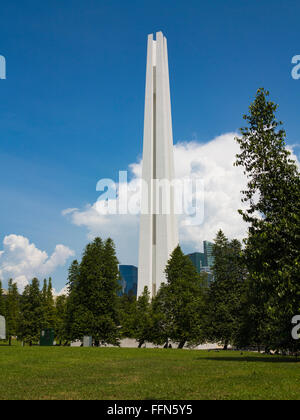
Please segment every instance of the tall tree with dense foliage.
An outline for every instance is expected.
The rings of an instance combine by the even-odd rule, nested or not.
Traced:
[[[22,295],[21,300],[21,304],[20,331],[19,336],[23,341],[24,344],[27,343],[31,345],[38,342],[40,338],[40,334],[43,327],[44,320],[43,311],[43,303],[42,296],[38,279],[34,278],[31,283],[32,284],[26,286]]]
[[[151,333],[151,340],[154,344],[159,345],[163,345],[167,348],[169,345],[169,338],[171,334],[172,319],[171,312],[171,308],[169,304],[168,295],[168,286],[163,282],[156,295],[152,300],[151,311],[152,326]]]
[[[204,338],[203,323],[204,301],[204,295],[205,291],[203,279],[197,272],[189,257],[184,255],[179,245],[173,252],[167,264],[165,272],[167,280],[165,294],[165,305],[168,309],[166,316],[166,321],[168,328],[169,338],[174,342],[178,343],[178,348],[183,348],[186,343],[194,344],[203,342]]]
[[[243,193],[243,201],[249,204],[245,211],[240,211],[244,219],[249,225],[249,235],[246,243],[245,258],[249,274],[249,296],[252,327],[256,330],[255,335],[256,340],[269,347],[280,349],[292,349],[299,348],[300,343],[291,339],[291,318],[300,312],[300,175],[296,164],[286,146],[286,134],[276,116],[277,105],[268,100],[269,93],[263,89],[259,89],[253,102],[250,106],[248,115],[243,116],[249,125],[241,130],[242,137],[236,139],[242,151],[237,156],[236,165],[243,167],[248,179],[247,189]]]
[[[11,345],[12,337],[17,336],[19,331],[20,313],[20,298],[18,290],[17,285],[11,278],[8,283],[8,293],[6,301],[6,318],[7,336],[9,341],[9,345]]]
[[[134,338],[139,342],[138,347],[141,348],[147,341],[151,341],[151,325],[152,327],[151,318],[151,306],[150,295],[149,291],[147,287],[145,287],[143,292],[138,298],[136,304],[136,308],[134,328]]]
[[[65,323],[65,328],[66,340],[71,341],[76,340],[80,333],[77,328],[77,324],[75,324],[74,316],[76,311],[80,304],[80,302],[77,290],[78,290],[80,270],[80,266],[77,260],[74,260],[71,265],[69,269],[68,276],[68,295],[66,304]]]
[[[103,332],[106,330],[100,341],[110,340],[111,344],[119,344],[119,334],[120,336],[119,327],[118,298],[118,293],[121,289],[120,284],[119,262],[116,255],[115,245],[112,239],[108,238],[104,243],[103,256],[103,280],[101,296],[103,320],[102,319],[103,327]]]
[[[229,241],[221,230],[217,234],[213,247],[214,263],[213,269],[214,279],[209,289],[207,301],[206,312],[207,316],[206,321],[206,328],[207,338],[213,342],[219,342],[224,344],[224,349],[227,349],[229,343],[233,344],[239,332],[242,314],[244,309],[243,302],[246,286],[246,270],[244,266],[241,253],[242,251],[241,243],[236,240]]]
[[[119,302],[118,306],[119,308],[119,316],[121,329],[120,331],[123,338],[135,338],[135,329],[136,311],[136,307],[137,301],[135,295],[130,295],[124,294],[119,297]]]
[[[45,278],[42,291],[43,317],[44,319],[43,322],[43,329],[54,329],[56,320],[55,321],[56,315],[55,305],[54,301],[52,285],[52,280],[50,277],[48,281]]]
[[[119,330],[117,293],[119,289],[119,278],[118,261],[116,257],[114,244],[111,239],[107,239],[104,244],[100,237],[95,239],[93,242],[88,244],[84,252],[82,260],[77,273],[75,264],[72,267],[71,278],[75,273],[76,281],[70,288],[70,294],[72,317],[71,334],[71,338],[81,339],[85,335],[89,335],[93,337],[96,345],[101,343],[118,344]]]
[[[55,319],[55,333],[56,341],[57,339],[59,345],[62,345],[63,341],[66,344],[68,341],[68,336],[66,332],[66,325],[67,303],[67,296],[63,295],[61,295],[56,298],[55,307],[56,314]]]

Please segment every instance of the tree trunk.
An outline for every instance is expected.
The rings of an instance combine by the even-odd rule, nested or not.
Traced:
[[[164,346],[164,348],[168,348],[169,346],[169,342],[168,337]]]
[[[229,345],[228,340],[226,340],[224,346],[223,350],[228,350],[228,343]]]
[[[178,346],[178,349],[183,349],[184,346],[186,342],[186,340],[182,340],[182,342],[181,340]]]
[[[9,346],[13,345],[12,344],[12,338],[13,337],[9,336]]]
[[[138,348],[141,348],[144,343],[144,340],[143,340],[139,342]]]

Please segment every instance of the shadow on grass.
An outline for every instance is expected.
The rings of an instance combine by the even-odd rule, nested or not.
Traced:
[[[274,363],[298,363],[300,362],[300,358],[293,357],[267,356],[244,356],[235,356],[233,357],[230,356],[226,357],[209,357],[197,358],[198,360],[202,360],[226,362],[253,362]]]

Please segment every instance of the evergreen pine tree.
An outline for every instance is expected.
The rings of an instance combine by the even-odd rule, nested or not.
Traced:
[[[139,342],[138,347],[141,348],[144,343],[151,340],[151,329],[152,325],[151,320],[151,308],[150,295],[149,291],[146,286],[144,290],[137,300],[136,305],[136,310],[134,330],[134,338]]]
[[[45,278],[42,291],[43,314],[43,329],[54,329],[55,325],[55,316],[56,314],[53,294],[52,285],[52,280],[50,277],[48,281]]]
[[[168,286],[163,282],[156,295],[152,300],[151,311],[152,326],[151,331],[151,342],[158,345],[164,345],[167,349],[169,345],[169,338],[171,334],[172,319],[171,310],[168,299]]]
[[[43,305],[42,294],[39,288],[39,282],[37,278],[34,278],[31,284],[25,287],[21,300],[21,310],[20,329],[20,333],[19,335],[22,340],[24,344],[27,343],[31,346],[33,344],[38,342],[40,338],[40,334],[43,327],[44,320],[43,311]]]
[[[248,210],[240,211],[245,221],[249,224],[249,232],[246,244],[245,255],[246,262],[249,273],[249,295],[250,323],[255,331],[252,335],[254,339],[264,345],[276,349],[300,349],[300,343],[292,339],[290,331],[292,317],[300,312],[300,175],[296,165],[286,147],[286,135],[281,122],[277,120],[275,113],[277,109],[277,105],[268,100],[269,93],[263,89],[259,89],[254,101],[249,108],[249,114],[243,117],[249,125],[241,130],[242,137],[237,139],[241,149],[237,157],[236,165],[243,167],[249,181],[247,188],[243,193],[243,201],[249,204]]]
[[[65,323],[64,327],[67,341],[73,341],[80,337],[81,337],[81,333],[77,328],[77,324],[75,324],[75,313],[78,308],[80,304],[80,301],[78,293],[79,277],[80,271],[80,267],[78,261],[74,260],[71,265],[69,269],[68,280],[68,295],[66,303]]]
[[[136,310],[136,303],[137,303],[135,295],[131,295],[123,294],[119,299],[119,305],[118,303],[119,311],[119,315],[121,330],[121,336],[124,338],[132,338],[136,337],[134,332],[135,330]]]
[[[62,295],[57,297],[55,305],[56,316],[55,317],[55,330],[56,340],[58,341],[59,345],[62,345],[62,342],[68,342],[68,335],[67,335],[65,326],[66,326],[67,301],[67,297],[64,295]]]
[[[14,281],[11,278],[8,283],[8,293],[6,301],[6,318],[7,336],[9,341],[9,345],[11,345],[12,337],[17,336],[19,331],[20,313],[20,297],[18,291],[17,284],[12,282]]]
[[[74,289],[70,291],[70,298],[73,310],[72,317],[72,338],[82,339],[83,335],[89,335],[93,337],[97,346],[100,343],[118,344],[119,329],[117,292],[119,288],[119,280],[118,261],[115,254],[115,248],[112,240],[108,239],[104,244],[101,238],[96,238],[93,242],[87,245],[79,268],[78,281]]]
[[[165,295],[166,301],[164,306],[169,308],[166,314],[166,320],[169,332],[169,338],[173,341],[178,343],[178,348],[183,348],[186,342],[193,344],[203,342],[204,338],[203,323],[204,299],[204,284],[201,276],[197,272],[189,257],[184,255],[179,245],[173,252],[166,268],[167,288]]]
[[[245,282],[246,272],[242,262],[241,251],[241,244],[238,240],[229,241],[224,234],[220,229],[215,240],[213,249],[214,261],[213,271],[214,275],[214,280],[209,288],[206,311],[207,315],[207,326],[206,330],[207,334],[207,338],[211,341],[224,343],[224,349],[227,349],[229,343],[233,344],[238,334],[242,318],[243,309],[242,304],[245,291]]]
[[[47,281],[45,278],[43,282],[43,287],[41,293],[41,297],[44,305],[46,305],[47,295]]]

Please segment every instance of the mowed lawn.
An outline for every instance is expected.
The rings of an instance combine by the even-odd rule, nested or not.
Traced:
[[[293,358],[258,355],[253,353],[192,351],[188,350],[160,349],[89,348],[31,347],[16,347],[0,346],[0,399],[129,399],[133,400],[148,399],[208,399],[212,400],[229,399],[300,399],[300,363]]]

